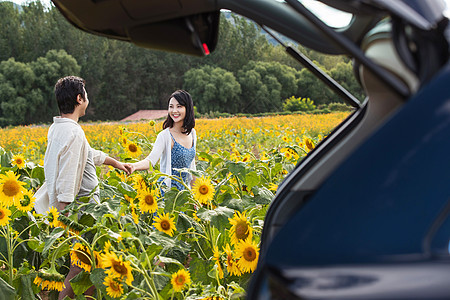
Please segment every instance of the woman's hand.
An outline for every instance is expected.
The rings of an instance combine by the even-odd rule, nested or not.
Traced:
[[[126,169],[127,174],[129,174],[133,173],[136,169],[135,165],[132,163],[125,163],[124,166]]]

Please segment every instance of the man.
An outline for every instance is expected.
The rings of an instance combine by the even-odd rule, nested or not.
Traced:
[[[48,143],[44,160],[44,169],[48,192],[50,207],[55,206],[60,212],[77,198],[89,195],[93,192],[91,201],[99,202],[98,179],[96,175],[96,165],[109,165],[129,173],[122,163],[108,156],[101,151],[91,148],[78,121],[80,117],[84,116],[89,103],[88,95],[85,89],[85,81],[81,78],[74,76],[68,76],[58,80],[55,86],[55,95],[61,116],[54,117],[53,123],[50,127],[48,133]],[[63,299],[67,296],[73,298],[74,294],[69,281],[83,269],[71,264],[69,273],[64,281],[65,287],[59,295],[59,299]],[[92,287],[90,292],[94,292]]]

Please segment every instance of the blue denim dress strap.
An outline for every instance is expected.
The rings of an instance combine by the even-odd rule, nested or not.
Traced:
[[[189,182],[187,182],[188,174],[187,172],[180,172],[174,169],[175,168],[179,169],[184,168],[189,168],[192,162],[195,157],[195,145],[193,140],[191,148],[187,148],[180,144],[175,140],[171,134],[172,140],[173,138],[174,143],[173,147],[171,151],[172,163],[172,175],[181,178],[185,184],[189,185]],[[172,179],[172,187],[174,186],[181,190],[186,189],[181,183],[176,180]]]

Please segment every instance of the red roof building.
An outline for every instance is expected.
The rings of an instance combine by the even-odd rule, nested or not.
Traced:
[[[168,112],[167,110],[140,110],[135,113],[121,120],[122,121],[129,121],[150,120],[155,120],[159,119],[164,118],[167,116]]]

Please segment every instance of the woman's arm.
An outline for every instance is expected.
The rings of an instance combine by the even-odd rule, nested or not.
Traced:
[[[150,166],[150,161],[147,159],[145,159],[135,163],[128,163],[124,164],[125,168],[130,172],[128,173],[132,173],[135,171],[144,170],[148,170]]]
[[[168,138],[163,135],[167,135],[167,131],[163,131],[158,134],[158,135],[154,144],[151,153],[144,159],[138,162],[132,163],[126,163],[125,166],[129,171],[131,174],[135,171],[144,170],[148,170],[150,166],[150,163],[154,166],[161,157],[163,152],[164,152],[165,146],[165,140]]]

